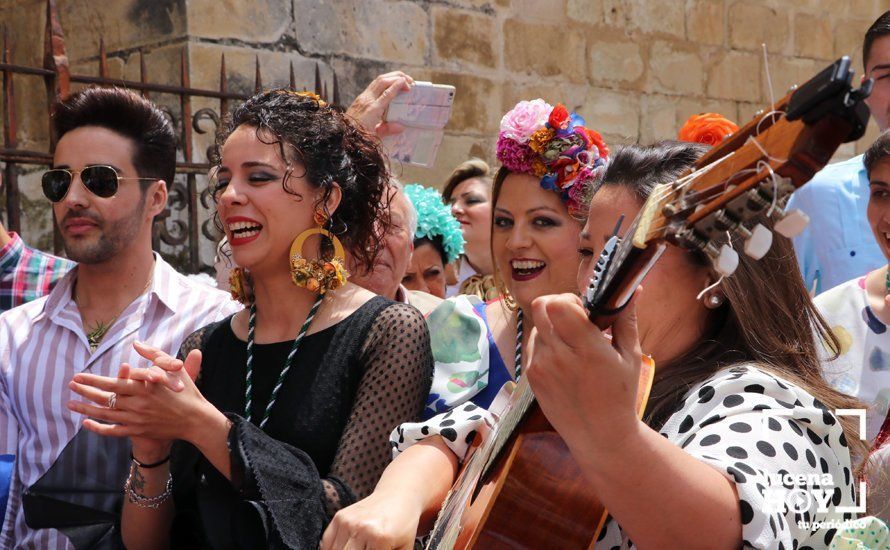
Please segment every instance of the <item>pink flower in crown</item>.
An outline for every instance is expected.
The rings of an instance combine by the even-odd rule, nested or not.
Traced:
[[[534,132],[542,127],[547,123],[553,107],[540,98],[530,101],[521,101],[510,111],[502,117],[500,125],[500,134],[508,138],[523,144],[528,142]]]
[[[586,165],[580,169],[576,179],[579,184],[583,184],[584,182],[588,182],[594,178],[594,170],[590,165]]]
[[[496,156],[501,163],[510,171],[520,173],[534,173],[532,161],[536,154],[527,145],[521,144],[501,134],[498,139],[497,144]]]
[[[592,181],[589,179],[583,179],[580,173],[574,183],[566,192],[567,196],[566,203],[567,208],[572,216],[576,217],[585,215],[585,196],[587,188],[591,185]]]

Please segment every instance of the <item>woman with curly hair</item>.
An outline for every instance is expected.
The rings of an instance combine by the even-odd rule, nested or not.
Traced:
[[[388,436],[395,425],[418,418],[429,390],[432,367],[428,330],[419,311],[345,282],[344,253],[370,269],[389,224],[382,199],[390,178],[376,140],[315,95],[275,89],[252,97],[234,110],[219,136],[220,162],[212,189],[235,265],[232,291],[248,308],[189,336],[177,360],[141,343],[137,350],[154,364],[150,369],[122,369],[118,379],[78,374],[71,389],[94,403],[72,405],[86,416],[85,427],[102,435],[131,437],[132,461],[121,528],[126,547],[315,548],[325,524],[336,511],[369,494],[391,458]]]
[[[454,261],[464,252],[464,241],[460,225],[443,202],[438,190],[424,187],[418,184],[412,184],[405,187],[404,192],[417,213],[417,227],[414,234],[413,249],[410,262],[401,284],[408,290],[425,292],[444,299],[446,292],[445,266]]]

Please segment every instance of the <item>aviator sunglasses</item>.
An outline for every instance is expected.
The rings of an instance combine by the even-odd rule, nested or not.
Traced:
[[[65,198],[75,175],[79,172],[84,186],[93,194],[102,198],[110,198],[116,194],[121,180],[135,180],[154,181],[159,178],[131,177],[121,177],[113,167],[105,165],[93,165],[80,170],[62,169],[52,169],[45,172],[42,176],[42,189],[45,196],[52,202],[58,202]]]

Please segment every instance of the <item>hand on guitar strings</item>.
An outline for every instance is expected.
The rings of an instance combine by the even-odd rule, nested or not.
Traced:
[[[611,338],[589,321],[580,298],[572,293],[537,298],[531,305],[535,328],[531,336],[531,358],[527,376],[538,401],[547,418],[572,448],[572,441],[613,441],[637,427],[638,421],[635,409],[636,395],[642,359],[642,352],[637,327],[636,303],[643,288],[639,286],[632,300],[616,318],[611,328]]]

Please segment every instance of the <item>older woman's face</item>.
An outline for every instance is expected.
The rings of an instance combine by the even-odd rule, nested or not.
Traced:
[[[557,194],[541,188],[539,178],[524,174],[510,174],[505,178],[499,194],[498,201],[494,206],[494,227],[492,235],[492,247],[494,254],[494,262],[509,291],[521,307],[527,310],[534,299],[541,296],[575,291],[575,275],[577,271],[579,258],[577,246],[581,224],[571,216]]]
[[[637,303],[638,326],[643,352],[654,354],[656,360],[667,360],[684,351],[702,336],[707,312],[703,304],[695,297],[709,283],[710,269],[696,263],[687,251],[669,245],[665,252],[649,273],[643,283],[644,290]],[[578,270],[577,287],[582,294],[586,291],[599,255],[620,217],[624,215],[624,230],[628,227],[641,208],[638,199],[620,187],[602,186],[591,200],[587,221],[579,237],[580,266]]]
[[[872,231],[877,242],[886,258],[890,259],[890,157],[877,163],[870,172],[870,194],[867,209],[867,215]]]
[[[215,190],[219,217],[232,252],[232,258],[237,265],[248,268],[255,278],[270,270],[287,270],[290,246],[297,235],[316,226],[313,217],[319,190],[311,186],[302,174],[303,166],[291,162],[291,173],[287,174],[287,165],[281,157],[278,145],[261,142],[254,127],[242,125],[231,134],[222,147],[220,167],[216,176]],[[333,212],[339,201],[339,191],[332,203],[328,203],[328,211]],[[311,255],[310,248],[318,242],[312,238],[305,246],[307,256]],[[290,192],[284,190],[283,181],[287,175],[286,187]]]
[[[454,188],[451,201],[452,213],[460,223],[465,243],[465,253],[471,263],[475,265],[486,264],[481,260],[490,254],[491,222],[492,209],[491,200],[491,186],[487,181],[477,178],[471,178],[460,183]]]
[[[428,242],[416,246],[411,256],[411,261],[402,280],[402,285],[409,290],[425,292],[444,299],[446,291],[445,269],[442,261],[442,257],[433,245]]]

